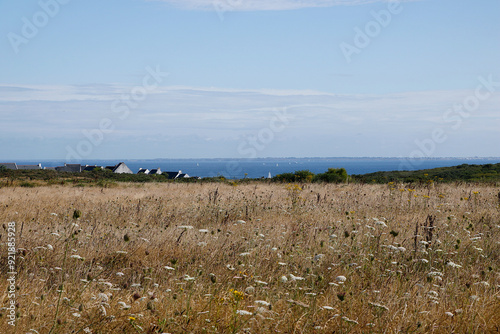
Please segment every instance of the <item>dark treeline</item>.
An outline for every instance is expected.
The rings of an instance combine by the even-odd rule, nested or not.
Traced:
[[[137,183],[158,182],[245,182],[256,181],[284,183],[342,183],[346,182],[357,183],[386,183],[390,182],[413,183],[446,182],[500,182],[500,163],[496,164],[474,165],[465,164],[457,166],[414,171],[396,171],[378,172],[360,175],[348,175],[344,168],[330,168],[324,173],[315,174],[307,170],[302,170],[291,173],[280,174],[270,179],[254,179],[228,180],[223,176],[198,179],[182,178],[184,179],[169,180],[167,175],[123,174],[114,173],[108,170],[101,170],[87,171],[79,173],[61,172],[50,170],[10,170],[0,166],[0,186],[33,186],[45,184],[73,184],[79,186],[89,185],[106,186],[111,186],[117,182],[133,182]]]

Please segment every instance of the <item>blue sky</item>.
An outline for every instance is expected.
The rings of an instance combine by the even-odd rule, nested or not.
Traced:
[[[269,0],[55,0],[23,1],[1,0],[0,8],[0,159],[100,159],[233,157],[238,158],[292,156],[401,156],[424,157],[451,156],[500,156],[500,66],[500,19],[500,1],[423,1]]]

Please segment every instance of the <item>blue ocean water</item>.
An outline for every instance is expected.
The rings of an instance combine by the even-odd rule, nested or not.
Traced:
[[[414,170],[452,166],[463,164],[477,164],[500,163],[500,158],[438,158],[409,160],[405,158],[268,158],[264,159],[190,159],[122,160],[135,173],[141,168],[153,169],[159,167],[163,171],[181,171],[191,176],[210,177],[222,175],[228,178],[256,178],[272,176],[282,173],[308,169],[314,173],[323,173],[329,168],[345,168],[349,174],[364,174],[379,171]],[[52,161],[15,161],[19,164],[35,164],[42,163],[42,167],[52,167],[64,165],[64,161],[50,160]],[[106,166],[117,164],[121,160],[90,160],[75,162],[90,165]]]

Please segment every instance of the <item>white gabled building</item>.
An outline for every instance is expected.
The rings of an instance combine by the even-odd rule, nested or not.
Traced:
[[[107,166],[106,169],[108,169],[112,171],[113,173],[126,174],[135,174],[128,167],[124,162],[121,162],[114,166]]]

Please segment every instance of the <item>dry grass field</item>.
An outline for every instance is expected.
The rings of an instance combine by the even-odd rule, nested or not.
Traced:
[[[120,185],[110,188],[59,186],[0,188],[1,253],[1,333],[398,333],[479,333],[500,331],[500,203],[498,186],[479,184],[439,184],[412,186],[399,184],[375,185],[268,184],[258,182],[238,185],[225,183]],[[9,299],[8,236],[10,222],[15,222],[16,257],[15,294]],[[9,326],[10,300],[15,300],[15,327]]]

